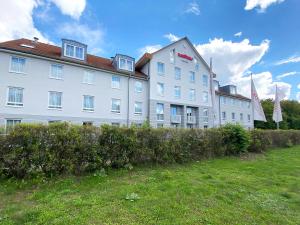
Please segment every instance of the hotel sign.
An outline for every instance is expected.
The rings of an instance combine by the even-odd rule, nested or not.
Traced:
[[[193,60],[193,58],[185,54],[178,53],[179,58],[180,57],[188,60],[191,61]]]

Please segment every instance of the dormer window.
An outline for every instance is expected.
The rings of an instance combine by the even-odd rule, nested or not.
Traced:
[[[135,59],[129,56],[120,54],[116,54],[115,58],[114,56],[113,59],[112,64],[114,67],[114,68],[118,70],[131,72],[131,73],[135,71]]]
[[[235,94],[233,95],[237,94],[236,86],[231,85],[230,88],[230,94]]]
[[[130,59],[122,58],[120,56],[119,61],[119,68],[123,70],[133,71],[133,60]]]
[[[64,51],[63,52],[63,56],[66,57],[75,59],[80,60],[85,60],[86,58],[86,50],[87,46],[81,43],[74,41],[63,39],[63,47]]]

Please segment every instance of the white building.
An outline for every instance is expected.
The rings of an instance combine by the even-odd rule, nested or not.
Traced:
[[[213,117],[212,102],[212,92],[210,88],[210,68],[186,37],[151,54],[146,54],[135,64],[135,59],[126,55],[118,54],[111,59],[107,59],[87,54],[87,46],[75,41],[62,39],[62,48],[33,40],[21,39],[0,43],[0,125],[12,125],[22,122],[28,123],[33,122],[49,123],[59,121],[67,121],[79,124],[92,124],[96,125],[105,124],[122,125],[141,124],[148,119],[152,127],[196,127],[203,128],[215,126],[229,122],[238,122],[249,128],[254,127],[251,112],[250,100],[236,93],[231,92],[222,87],[216,91],[216,113]],[[228,104],[221,104],[225,97],[230,101],[240,103]],[[235,116],[234,120],[229,118],[233,112]],[[225,118],[221,118],[223,111],[226,114]]]

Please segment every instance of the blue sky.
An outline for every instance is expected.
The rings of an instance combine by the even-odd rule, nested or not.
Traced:
[[[213,0],[181,1],[177,0],[153,1],[148,0],[140,1],[133,0],[129,1],[65,0],[11,0],[3,5],[4,15],[0,15],[0,41],[23,37],[31,38],[36,35],[43,41],[60,45],[61,38],[71,38],[88,44],[88,49],[90,53],[109,58],[117,53],[124,53],[137,58],[145,51],[153,51],[183,36],[187,36],[206,60],[213,58],[215,71],[222,84],[231,83],[237,84],[241,93],[245,95],[249,95],[249,73],[252,72],[260,97],[264,98],[273,97],[276,83],[280,88],[287,98],[300,100],[300,22],[299,18],[300,6],[299,0]],[[20,16],[16,22],[16,15]]]

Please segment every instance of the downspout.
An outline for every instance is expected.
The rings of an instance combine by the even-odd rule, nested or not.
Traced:
[[[127,128],[129,127],[129,123],[130,123],[129,119],[129,115],[130,101],[130,95],[129,97],[130,93],[130,88],[129,90],[130,86],[130,81],[131,75],[130,73],[128,79],[128,83],[127,98]]]
[[[221,112],[221,107],[220,98],[220,94],[218,99],[219,101],[219,120],[220,128],[222,126],[221,121],[222,121],[221,118],[222,113]]]

